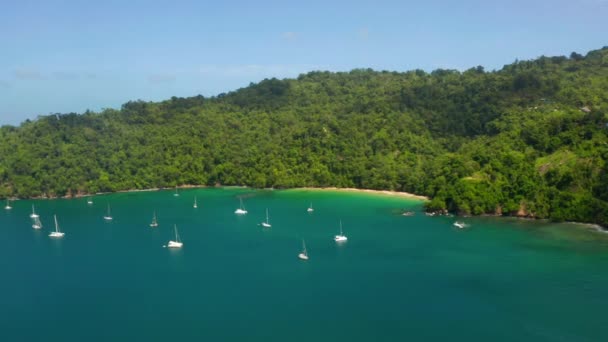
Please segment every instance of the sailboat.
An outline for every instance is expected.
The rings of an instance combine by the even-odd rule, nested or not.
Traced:
[[[198,208],[197,203],[197,199],[195,195],[194,200],[193,208]]]
[[[342,227],[342,223],[340,219],[340,234],[335,236],[334,239],[337,242],[343,242],[347,241],[347,237],[343,234]]]
[[[102,218],[107,221],[111,221],[113,219],[111,215],[110,207],[109,203],[107,209],[107,214]]]
[[[12,208],[10,205],[9,199],[7,197],[6,203],[7,203],[5,207],[6,210],[11,210]]]
[[[180,248],[184,245],[183,244],[180,239],[178,234],[176,225],[174,225],[175,237],[175,241],[169,241],[168,243],[168,247],[171,248]]]
[[[59,227],[57,221],[56,215],[54,215],[55,227],[55,231],[50,233],[49,236],[51,237],[55,237],[59,238],[64,236],[65,233],[59,231]]]
[[[268,228],[272,227],[271,226],[269,222],[268,210],[266,207],[266,221],[261,223],[262,226]]]
[[[87,202],[88,205],[92,205],[93,203],[92,198],[90,197],[88,197]]]
[[[240,198],[240,206],[239,208],[235,210],[235,214],[239,215],[243,215],[247,214],[247,210],[244,209],[242,198]]]
[[[42,224],[39,218],[39,216],[37,216],[33,218],[34,222],[32,226],[33,229],[40,229],[42,228]]]
[[[150,227],[154,227],[153,228],[158,226],[157,217],[156,218],[156,214],[154,211],[152,222],[150,223]]]
[[[305,242],[306,241],[302,240],[303,245],[303,249],[301,253],[297,257],[303,260],[308,260],[309,258],[307,254],[306,245],[305,247]]]
[[[462,229],[466,227],[465,223],[464,223],[460,221],[457,221],[453,223],[453,226],[458,227],[456,228]]]
[[[31,213],[30,218],[35,219],[33,218],[38,218],[39,216],[39,215],[35,213],[35,209],[33,204],[32,206],[32,215]]]
[[[175,190],[174,196],[177,197],[179,196],[178,189],[176,185]]]
[[[308,206],[307,212],[313,212],[314,210],[312,204],[312,203],[311,201],[309,208]]]

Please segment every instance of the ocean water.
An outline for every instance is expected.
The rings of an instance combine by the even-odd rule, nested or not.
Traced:
[[[421,201],[371,194],[299,190],[273,191],[238,188],[184,189],[177,198],[172,191],[122,193],[93,197],[93,205],[86,205],[86,199],[15,201],[11,211],[0,209],[0,230],[3,243],[0,249],[0,332],[2,341],[257,341],[608,341],[604,312],[608,306],[608,236],[581,225],[492,218],[466,218],[468,228],[460,230],[452,226],[456,218],[423,216]],[[173,224],[177,225],[184,247],[178,250],[163,248],[173,236]],[[45,227],[41,230],[32,230],[29,216],[33,203]],[[55,240],[49,237],[55,213],[65,237]],[[340,219],[348,242],[336,245],[332,237],[338,233]],[[234,214],[241,196],[249,213],[243,217]],[[311,260],[298,260],[304,238]],[[103,222],[107,204],[112,205],[113,222]],[[268,207],[272,229],[260,227]],[[155,210],[160,227],[148,227]],[[406,209],[418,212],[412,218],[399,215]],[[316,210],[312,214],[305,211],[311,202]],[[199,209],[192,208],[194,196],[198,199]]]

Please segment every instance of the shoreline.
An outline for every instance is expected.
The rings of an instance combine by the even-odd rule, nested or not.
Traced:
[[[248,186],[240,185],[218,185],[214,186],[202,185],[185,184],[175,187],[118,190],[114,192],[102,192],[91,194],[78,193],[70,196],[52,197],[48,197],[44,196],[27,198],[8,198],[12,201],[25,200],[35,200],[72,199],[117,193],[121,193],[163,191],[174,189],[215,188],[244,188],[254,190],[279,190],[296,191],[300,190],[309,191],[325,191],[342,192],[363,193],[388,196],[392,196],[423,201],[430,201],[428,197],[405,192],[386,190],[380,190],[349,188],[327,187],[305,187],[283,188],[279,189],[273,188],[252,188]],[[588,229],[603,233],[608,233],[608,228],[595,223],[570,221],[562,221],[565,223],[582,226]],[[501,217],[535,221],[543,221],[549,219],[541,219],[532,217],[505,215],[486,215],[472,215],[471,217]],[[455,215],[455,217],[469,217],[464,216]]]
[[[247,186],[239,185],[227,185],[217,186],[199,185],[185,184],[175,187],[161,187],[141,189],[134,189],[118,190],[113,192],[83,193],[78,193],[70,195],[60,196],[42,196],[27,198],[23,198],[25,200],[32,199],[36,200],[43,199],[62,199],[79,198],[117,193],[125,193],[148,192],[168,190],[175,189],[212,188],[246,188],[254,190],[295,190],[318,191],[351,192],[393,196],[424,201],[430,201],[428,197],[405,192],[386,190],[379,190],[352,188],[324,187],[305,187],[283,188],[278,189],[274,188],[251,188]],[[13,198],[10,200],[21,200],[22,198]]]
[[[431,200],[428,197],[405,192],[392,191],[388,190],[376,190],[368,189],[348,188],[326,187],[319,188],[313,187],[302,187],[298,188],[285,189],[288,190],[300,190],[323,191],[348,192],[364,193],[381,195],[385,195],[394,196],[425,201]]]

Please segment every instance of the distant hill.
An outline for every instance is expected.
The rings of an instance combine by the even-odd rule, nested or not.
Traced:
[[[402,73],[356,69],[350,72],[312,72],[293,79],[268,79],[241,89],[214,97],[173,98],[159,103],[137,101],[125,103],[120,110],[50,115],[26,122],[17,127],[3,126],[0,131],[0,197],[60,196],[130,189],[169,187],[182,184],[215,185],[241,185],[282,188],[309,186],[331,186],[406,191],[431,197],[428,210],[447,210],[464,214],[503,214],[591,222],[608,225],[608,115],[608,47],[581,55],[573,52],[569,57],[542,57],[529,61],[518,61],[490,73],[477,66],[463,72],[439,69],[429,73],[419,70]]]

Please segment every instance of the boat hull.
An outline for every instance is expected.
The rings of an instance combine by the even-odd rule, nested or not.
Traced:
[[[183,243],[174,241],[169,241],[168,245],[166,245],[170,248],[181,248],[183,245]]]
[[[336,235],[334,238],[335,241],[338,242],[343,242],[347,241],[347,237],[342,235]]]

